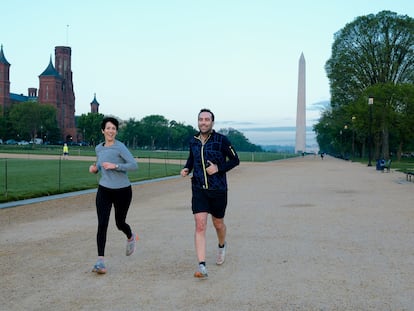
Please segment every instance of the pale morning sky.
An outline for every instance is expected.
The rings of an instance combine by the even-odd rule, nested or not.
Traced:
[[[129,0],[112,1],[92,0],[59,2],[48,0],[31,1],[15,0],[2,3],[2,16],[0,20],[0,39],[6,58],[10,64],[11,92],[26,95],[29,87],[39,87],[38,77],[47,66],[51,55],[54,63],[54,46],[64,45],[72,47],[72,66],[77,115],[88,112],[95,93],[102,113],[115,115],[125,120],[132,118],[138,120],[148,115],[159,114],[169,119],[196,126],[196,117],[200,108],[207,107],[216,113],[216,128],[229,128],[295,126],[299,56],[303,51],[306,61],[307,125],[311,126],[320,115],[319,103],[330,100],[329,86],[324,67],[330,56],[334,33],[359,16],[386,10],[414,17],[414,0],[316,0],[312,1],[230,0],[157,0],[151,1]]]

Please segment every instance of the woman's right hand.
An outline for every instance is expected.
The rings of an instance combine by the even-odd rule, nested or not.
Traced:
[[[98,171],[98,167],[97,169],[96,163],[92,163],[94,164],[90,165],[89,170],[90,173],[96,174]]]

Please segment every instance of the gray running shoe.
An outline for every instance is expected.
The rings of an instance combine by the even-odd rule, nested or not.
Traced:
[[[222,265],[224,263],[225,259],[227,245],[226,241],[223,248],[218,247],[216,263],[218,265]]]
[[[198,270],[194,273],[194,277],[201,279],[206,279],[208,276],[207,269],[205,265],[201,264],[199,264]]]
[[[127,240],[126,249],[126,256],[130,256],[131,255],[135,252],[136,246],[137,235],[134,232],[132,235],[132,240]]]
[[[94,266],[92,272],[95,272],[99,274],[105,274],[107,271],[107,269],[103,260],[102,259],[98,259],[98,260]]]

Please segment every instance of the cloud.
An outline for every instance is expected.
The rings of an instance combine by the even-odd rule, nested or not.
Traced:
[[[319,111],[327,109],[329,106],[330,108],[330,101],[321,101],[319,102],[313,103],[309,106],[307,106],[306,110],[309,111]]]

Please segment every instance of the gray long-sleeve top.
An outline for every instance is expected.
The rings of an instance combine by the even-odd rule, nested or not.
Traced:
[[[107,188],[116,189],[127,187],[131,184],[128,177],[127,172],[135,170],[138,168],[138,163],[134,158],[131,153],[123,143],[117,140],[115,140],[114,144],[110,146],[105,146],[103,142],[97,145],[95,149],[97,157],[97,161],[96,164],[101,175],[100,179],[99,184]],[[102,164],[104,162],[109,162],[118,165],[118,169],[108,170],[103,169]]]

